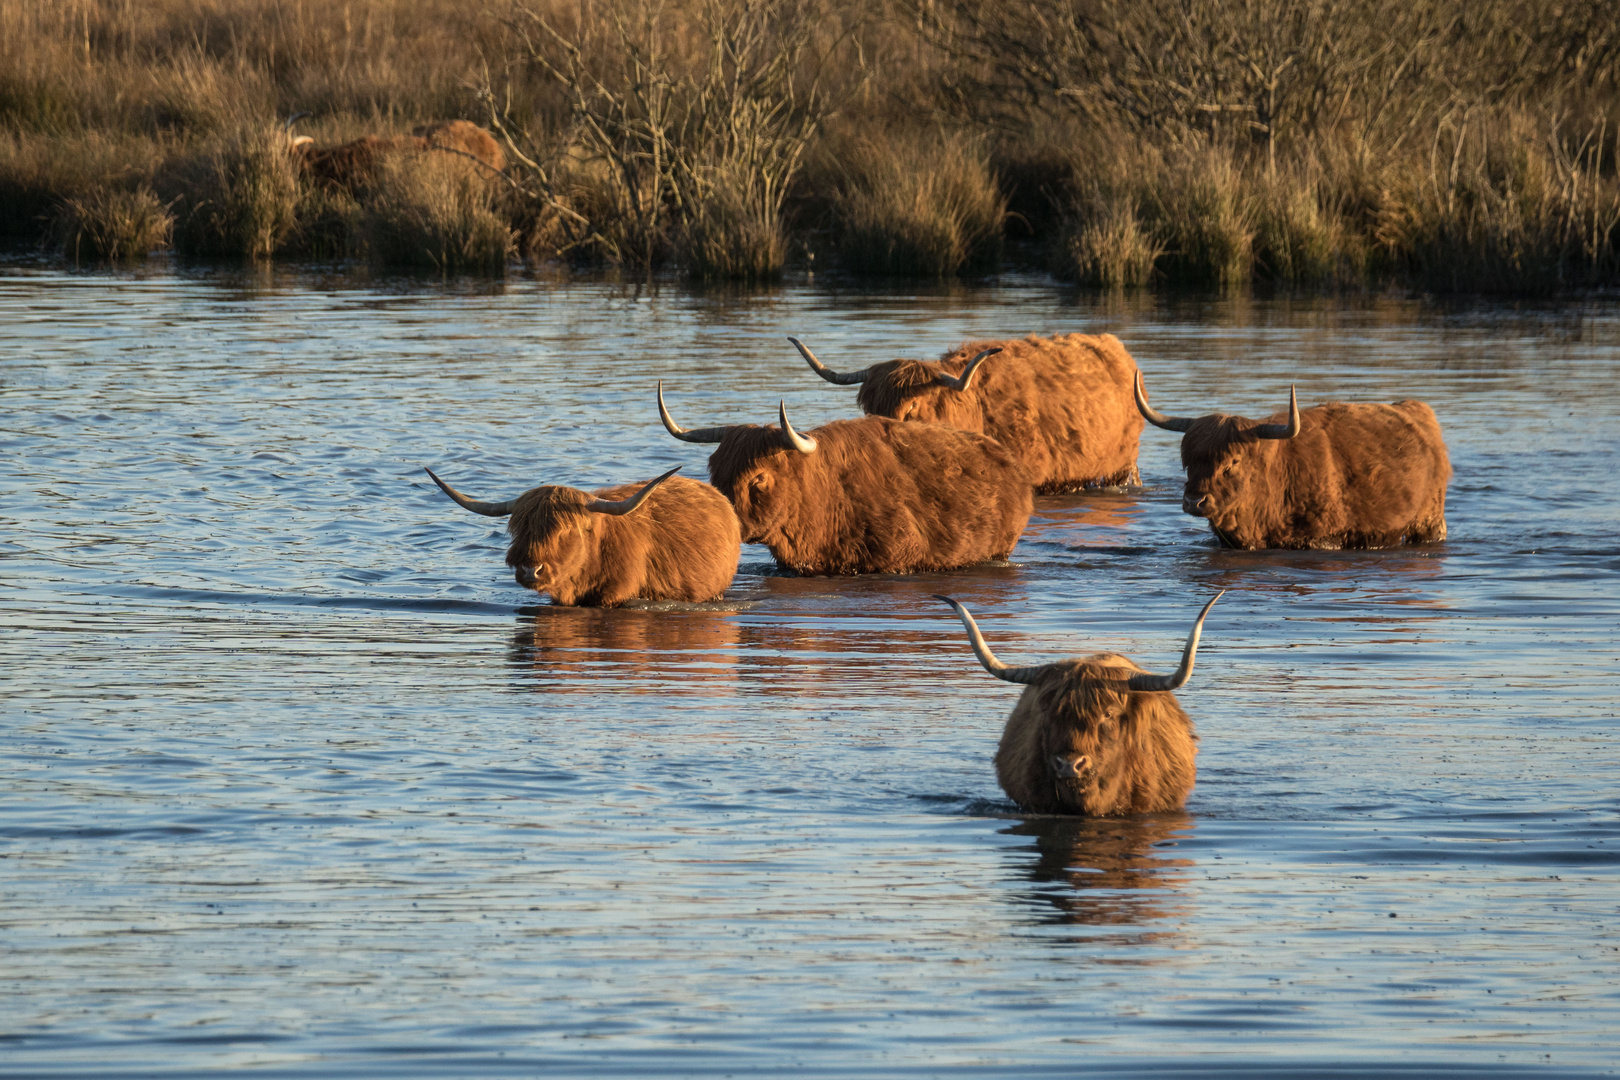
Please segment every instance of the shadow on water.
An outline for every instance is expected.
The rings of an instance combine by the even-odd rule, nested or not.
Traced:
[[[1039,920],[1046,924],[1110,928],[1137,926],[1187,914],[1186,871],[1194,861],[1174,854],[1180,841],[1191,834],[1195,820],[1185,812],[1117,818],[1034,817],[1002,830],[1005,834],[1032,838],[1033,844],[1011,851],[1017,870],[1030,883],[1020,897],[1042,913]],[[1122,937],[1121,945],[1164,940],[1174,935],[1167,930]],[[1089,934],[1076,939],[1096,943],[1097,935]]]

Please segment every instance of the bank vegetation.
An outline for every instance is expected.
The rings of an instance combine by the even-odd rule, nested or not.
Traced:
[[[0,236],[47,245],[74,260],[130,260],[164,248],[195,256],[331,258],[498,273],[520,259],[717,279],[770,280],[791,264],[851,273],[932,279],[993,273],[1015,251],[1066,279],[1113,288],[1152,284],[1362,286],[1393,282],[1422,290],[1540,294],[1620,282],[1620,0],[565,0],[55,0],[0,0]],[[287,150],[293,132],[326,146],[451,118],[471,119],[496,134],[509,164],[498,173],[454,152],[398,154],[352,184],[315,183]]]

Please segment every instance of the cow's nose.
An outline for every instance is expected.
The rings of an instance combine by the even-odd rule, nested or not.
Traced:
[[[1210,505],[1209,496],[1206,494],[1197,496],[1184,496],[1183,503],[1183,509],[1185,513],[1198,516],[1208,516]]]
[[[527,586],[532,584],[535,579],[534,568],[525,565],[515,568],[515,577],[517,582],[521,585]]]

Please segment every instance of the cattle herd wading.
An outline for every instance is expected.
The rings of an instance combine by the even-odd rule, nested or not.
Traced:
[[[736,575],[742,541],[763,543],[782,568],[810,576],[941,571],[1009,557],[1031,514],[1033,493],[1138,482],[1136,455],[1143,421],[1182,434],[1181,454],[1187,477],[1182,510],[1207,521],[1222,545],[1251,549],[1383,547],[1445,539],[1444,496],[1452,472],[1438,421],[1424,402],[1329,403],[1301,410],[1291,389],[1288,411],[1260,421],[1218,413],[1193,419],[1168,416],[1150,406],[1140,371],[1116,337],[1070,335],[967,344],[934,362],[894,360],[843,375],[825,366],[797,339],[789,338],[810,366],[831,383],[862,386],[857,401],[868,415],[797,432],[780,403],[777,426],[738,424],[687,430],[673,422],[658,383],[657,408],[664,427],[676,440],[717,445],[707,464],[713,486],[666,473],[650,481],[597,490],[541,486],[500,504],[470,499],[426,469],[447,496],[474,514],[510,518],[507,560],[519,585],[549,594],[557,604],[614,607],[633,599],[702,602],[718,599]],[[946,596],[989,674],[1025,687],[1006,724],[994,760],[999,784],[1024,811],[1101,817],[1181,809],[1196,779],[1197,736],[1173,692],[1189,681],[1205,619],[1222,591],[1199,611],[1174,674],[1152,675],[1118,653],[1101,653],[1029,667],[1011,667],[996,659],[966,608]]]

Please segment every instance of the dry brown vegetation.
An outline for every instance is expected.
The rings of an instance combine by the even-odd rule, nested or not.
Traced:
[[[192,255],[345,257],[453,269],[501,270],[514,256],[685,272],[700,278],[769,279],[801,252],[851,272],[933,277],[994,271],[1007,239],[1035,243],[1057,275],[1119,288],[1156,282],[1350,284],[1393,278],[1427,289],[1537,292],[1613,283],[1620,275],[1620,4],[1511,0],[814,0],[353,0],[328,6],[292,0],[0,0],[0,235],[49,243],[77,258],[133,258],[166,245]],[[511,164],[501,177],[445,152],[403,156],[353,191],[316,186],[286,158],[285,118],[308,111],[296,130],[327,146],[366,134],[400,136],[418,124],[463,117],[498,131]]]

